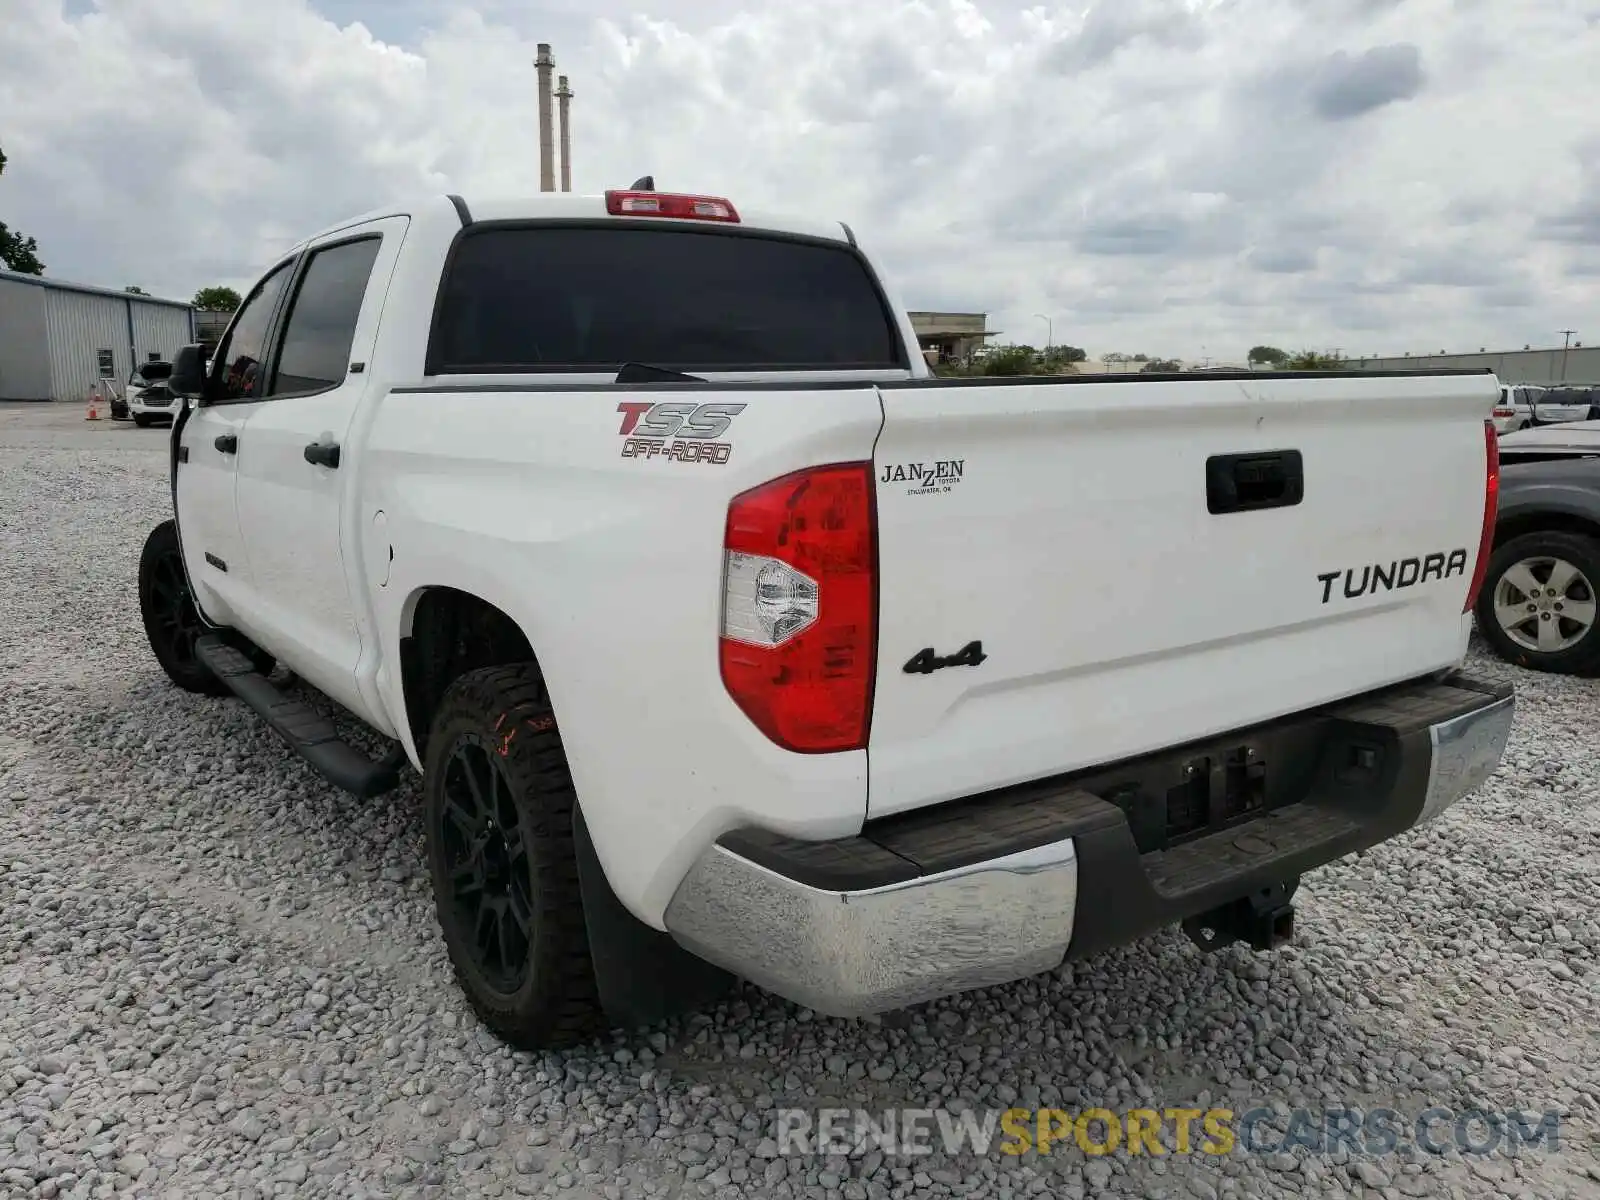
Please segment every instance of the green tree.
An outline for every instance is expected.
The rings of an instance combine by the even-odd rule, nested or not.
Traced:
[[[1085,361],[1087,357],[1086,351],[1078,347],[1061,344],[1051,346],[1045,357],[1049,362],[1069,364]]]
[[[213,286],[199,289],[195,294],[192,303],[195,308],[203,311],[232,312],[237,310],[241,303],[241,297],[234,289],[224,286]]]
[[[1308,350],[1302,350],[1289,358],[1286,365],[1289,369],[1309,371],[1328,371],[1341,369],[1343,365],[1342,360],[1331,354]]]
[[[135,285],[129,285],[124,288],[124,292],[135,295],[149,295],[146,291],[140,287]]]
[[[1013,346],[998,349],[985,358],[982,365],[983,374],[989,376],[1015,376],[1028,375],[1035,370],[1035,355],[1032,347],[1022,346]]]
[[[1269,345],[1258,345],[1251,348],[1248,355],[1248,361],[1251,365],[1262,364],[1280,368],[1290,357],[1285,351]]]
[[[37,242],[31,237],[26,237],[19,232],[12,232],[4,222],[0,222],[0,267],[24,274],[43,275],[44,265],[37,257]],[[7,161],[4,151],[0,151],[0,174],[3,174]]]
[[[1142,368],[1143,373],[1176,373],[1182,370],[1181,365],[1178,361],[1156,358],[1145,360],[1145,364]]]

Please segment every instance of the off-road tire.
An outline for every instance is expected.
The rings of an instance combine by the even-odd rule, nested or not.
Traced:
[[[573,838],[575,795],[564,751],[541,675],[532,663],[475,670],[458,678],[446,691],[431,721],[425,766],[425,812],[428,856],[439,924],[460,986],[482,1021],[504,1040],[522,1049],[542,1049],[578,1043],[603,1030],[604,1024],[590,955]],[[514,991],[500,991],[490,980],[466,934],[450,875],[445,827],[447,819],[446,771],[459,746],[486,743],[515,809],[528,870],[527,893],[531,910],[525,978]]]
[[[1475,608],[1477,629],[1499,657],[1518,666],[1547,673],[1585,675],[1600,674],[1600,619],[1595,622],[1581,641],[1565,649],[1551,653],[1541,653],[1518,644],[1501,627],[1494,614],[1495,595],[1498,583],[1510,567],[1530,558],[1547,557],[1562,559],[1579,568],[1590,582],[1600,588],[1600,539],[1580,534],[1556,531],[1536,531],[1510,539],[1493,552]]]
[[[231,690],[193,655],[192,638],[204,631],[184,574],[176,522],[170,519],[156,526],[147,537],[139,564],[138,589],[141,617],[151,651],[170,680],[185,691],[208,696],[226,696]],[[223,636],[247,655],[261,675],[271,674],[276,664],[271,656],[232,631],[221,631]],[[187,646],[175,639],[163,597],[175,583],[182,595],[182,624],[189,639]]]

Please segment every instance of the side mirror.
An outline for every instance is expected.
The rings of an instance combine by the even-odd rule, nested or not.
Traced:
[[[206,365],[203,345],[191,344],[179,349],[173,360],[171,373],[166,384],[174,396],[187,400],[197,401],[203,396],[206,382]]]

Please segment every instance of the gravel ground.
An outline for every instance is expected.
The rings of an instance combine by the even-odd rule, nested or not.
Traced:
[[[27,1196],[447,1195],[885,1197],[1416,1195],[1600,1196],[1600,914],[1600,787],[1597,684],[1517,673],[1521,710],[1505,768],[1480,792],[1433,827],[1306,878],[1295,946],[1275,955],[1199,954],[1172,933],[1038,979],[864,1022],[825,1020],[746,987],[720,1009],[675,1025],[557,1055],[513,1054],[480,1028],[453,984],[431,914],[415,785],[360,803],[321,783],[236,702],[187,696],[167,684],[142,640],[133,585],[139,545],[167,509],[164,432],[82,422],[80,413],[0,406],[0,1170],[0,1193]],[[1559,1154],[1353,1159],[1347,1154],[1088,1158],[1075,1148],[1043,1157],[773,1157],[774,1106],[864,1105],[1283,1106],[1557,1108],[1565,1117]]]

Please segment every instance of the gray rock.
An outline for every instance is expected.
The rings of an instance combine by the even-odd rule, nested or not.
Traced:
[[[1387,1173],[1382,1170],[1377,1164],[1366,1160],[1358,1160],[1352,1167],[1354,1173],[1364,1186],[1376,1189],[1386,1188],[1390,1185],[1391,1181]]]

